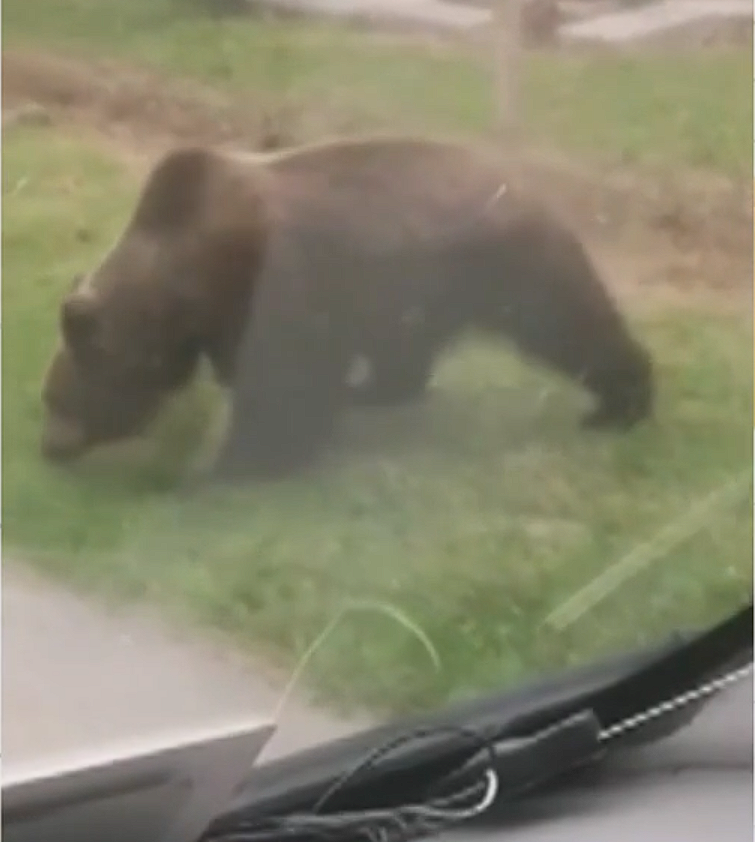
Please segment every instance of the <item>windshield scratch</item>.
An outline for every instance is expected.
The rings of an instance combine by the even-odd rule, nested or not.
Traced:
[[[749,471],[745,471],[717,488],[700,501],[688,507],[680,517],[670,521],[651,539],[634,547],[630,552],[613,564],[566,600],[547,616],[543,623],[561,631],[574,623],[626,583],[632,576],[636,575],[652,563],[662,559],[672,550],[706,527],[722,508],[736,501],[741,493],[750,487],[751,475]]]

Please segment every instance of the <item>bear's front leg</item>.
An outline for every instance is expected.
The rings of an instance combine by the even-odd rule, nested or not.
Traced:
[[[329,437],[333,427],[334,414],[331,406],[307,404],[300,400],[291,400],[276,413],[271,407],[252,406],[241,397],[234,402],[229,426],[219,452],[205,480],[211,484],[237,484],[249,481],[281,479],[305,469],[313,463]]]
[[[232,395],[230,417],[224,440],[210,473],[210,481],[226,483],[257,479],[281,478],[300,471],[312,464],[331,436],[336,417],[344,401],[340,356],[334,355],[322,336],[304,336],[305,321],[293,337],[274,336],[277,341],[255,347],[238,371]]]

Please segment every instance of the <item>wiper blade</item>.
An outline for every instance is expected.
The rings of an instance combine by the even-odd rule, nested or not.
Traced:
[[[280,760],[253,771],[232,809],[212,826],[215,832],[242,822],[311,811],[323,794],[368,755],[403,735],[404,743],[340,785],[328,805],[329,810],[363,810],[390,805],[420,802],[439,787],[450,786],[454,779],[479,770],[484,755],[478,739],[496,744],[496,754],[507,753],[506,774],[512,775],[510,790],[532,787],[555,771],[598,757],[606,747],[600,736],[632,716],[695,688],[736,666],[752,660],[753,603],[714,627],[694,635],[680,636],[663,647],[587,669],[565,673],[556,679],[424,717],[418,717]],[[542,748],[557,745],[556,735],[574,740],[561,744],[561,759],[551,754],[547,771]],[[655,739],[658,732],[632,729],[633,738]],[[689,710],[671,724],[677,727],[689,719]],[[418,727],[424,734],[411,737]],[[477,743],[469,734],[478,734]]]

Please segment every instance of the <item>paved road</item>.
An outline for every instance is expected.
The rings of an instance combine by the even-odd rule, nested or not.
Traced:
[[[720,18],[752,17],[752,0],[658,0],[649,4],[612,13],[608,13],[564,24],[559,32],[566,41],[593,41],[618,44],[670,30],[685,24]],[[293,8],[333,17],[354,17],[377,20],[402,21],[459,31],[486,26],[492,21],[492,13],[489,7],[458,3],[451,0],[263,0],[271,7]]]
[[[572,40],[592,40],[619,44],[670,30],[690,23],[728,18],[752,18],[752,0],[662,0],[651,4],[610,14],[606,14],[564,25],[561,30],[561,37]]]
[[[103,608],[15,566],[9,568],[4,558],[2,589],[2,734],[3,762],[26,760],[136,736],[198,724],[206,726],[245,716],[272,715],[281,693],[243,657],[191,636],[137,610]],[[284,714],[279,730],[265,756],[278,755],[347,733],[357,727],[294,702]]]
[[[272,8],[301,10],[325,16],[409,22],[457,30],[463,30],[484,25],[491,19],[490,9],[471,5],[465,5],[445,0],[262,0]]]

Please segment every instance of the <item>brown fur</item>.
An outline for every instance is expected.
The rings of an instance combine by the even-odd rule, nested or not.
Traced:
[[[123,235],[90,276],[82,280],[61,305],[63,345],[53,360],[46,381],[46,454],[60,458],[76,455],[94,444],[142,430],[167,394],[187,384],[202,354],[210,359],[219,381],[234,388],[230,428],[216,468],[220,474],[282,472],[311,460],[328,436],[340,408],[349,400],[380,405],[407,400],[423,392],[438,352],[464,328],[475,327],[507,336],[529,355],[584,383],[600,401],[588,423],[631,425],[652,411],[652,377],[648,355],[632,338],[579,241],[543,209],[516,191],[495,159],[463,145],[410,138],[370,138],[330,142],[266,156],[186,149],[168,154],[153,170]],[[359,389],[345,387],[347,367],[359,353],[373,364],[372,380]],[[101,407],[111,399],[123,421],[115,425]],[[80,430],[79,447],[70,446],[73,428]],[[56,447],[56,428],[67,431]]]

